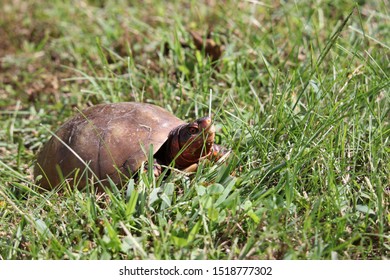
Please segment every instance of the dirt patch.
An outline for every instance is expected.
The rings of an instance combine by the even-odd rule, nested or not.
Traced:
[[[39,10],[34,8],[34,1],[27,3],[23,1],[13,0],[6,0],[0,14],[0,95],[3,100],[0,104],[2,108],[13,103],[15,99],[32,102],[41,96],[45,96],[45,100],[52,99],[53,95],[56,94],[61,86],[61,79],[69,75],[69,71],[60,65],[69,65],[69,61],[64,61],[59,59],[60,55],[50,46],[50,42],[54,39],[60,37],[60,33],[55,24],[49,19],[39,15]]]

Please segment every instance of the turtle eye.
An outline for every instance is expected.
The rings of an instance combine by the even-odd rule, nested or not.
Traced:
[[[195,134],[198,133],[198,128],[194,127],[190,127],[189,129],[189,133],[191,134]]]

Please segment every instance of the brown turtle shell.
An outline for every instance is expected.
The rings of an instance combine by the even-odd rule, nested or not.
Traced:
[[[184,122],[167,111],[157,106],[145,103],[124,102],[120,103],[98,105],[88,108],[66,122],[61,126],[53,137],[44,145],[37,158],[37,163],[34,170],[34,176],[43,175],[40,184],[43,188],[49,189],[60,183],[61,179],[58,172],[58,167],[65,178],[74,176],[70,174],[76,169],[85,170],[86,163],[99,179],[105,179],[108,175],[116,184],[120,183],[121,173],[128,175],[138,170],[142,163],[147,160],[151,143],[155,153],[161,147],[166,140],[170,131]]]

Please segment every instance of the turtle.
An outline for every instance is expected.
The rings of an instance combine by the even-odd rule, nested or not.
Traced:
[[[71,179],[79,179],[78,184],[79,189],[85,186],[88,177],[108,185],[110,179],[115,185],[123,184],[123,179],[129,178],[138,172],[142,165],[147,167],[147,160],[151,149],[153,149],[153,171],[155,176],[160,176],[162,172],[162,166],[171,166],[176,169],[188,171],[195,171],[199,160],[206,158],[216,161],[228,153],[228,150],[214,143],[215,135],[215,129],[210,116],[203,117],[191,122],[187,123],[160,107],[152,104],[133,102],[121,102],[117,103],[95,105],[84,110],[64,123],[43,146],[38,154],[34,170],[34,176],[41,187],[49,190],[60,184],[64,178]]]

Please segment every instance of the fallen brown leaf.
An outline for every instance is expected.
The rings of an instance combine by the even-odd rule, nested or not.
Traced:
[[[203,38],[198,32],[194,31],[189,31],[193,39],[193,41],[195,45],[198,50],[204,50],[206,54],[207,55],[211,57],[213,61],[218,60],[221,56],[223,52],[225,46],[217,44],[214,40],[210,38],[206,38],[206,42],[204,42]]]

